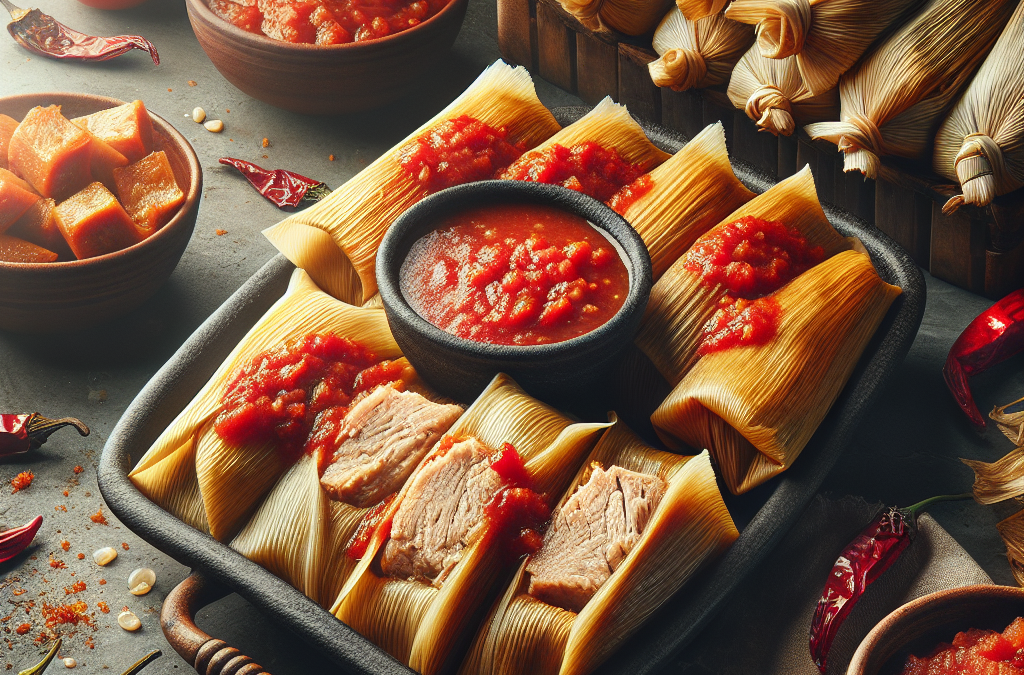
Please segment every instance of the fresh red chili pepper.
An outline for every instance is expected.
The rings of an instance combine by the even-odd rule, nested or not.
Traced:
[[[969,378],[1024,350],[1024,288],[1007,295],[973,320],[961,334],[951,348],[943,369],[944,379],[957,402],[973,424],[984,428],[986,424],[975,403],[968,382]]]
[[[934,497],[903,509],[893,507],[885,509],[845,547],[832,568],[812,620],[809,643],[811,658],[822,673],[826,672],[828,654],[834,639],[845,619],[870,585],[895,562],[909,545],[916,531],[916,516],[921,509],[937,501],[972,498],[972,493]]]
[[[21,46],[31,52],[51,58],[90,61],[104,61],[121,55],[133,49],[139,49],[149,53],[155,64],[159,65],[159,57],[154,44],[139,36],[96,37],[82,33],[63,24],[37,9],[26,10],[16,7],[7,0],[0,0],[14,20],[8,26],[8,31]]]
[[[0,457],[8,455],[23,453],[41,446],[55,430],[69,425],[74,426],[83,437],[89,434],[88,426],[74,418],[64,418],[53,420],[44,417],[37,413],[31,414],[0,414]]]
[[[231,166],[239,170],[258,192],[279,207],[290,206],[294,207],[304,200],[318,201],[330,194],[330,188],[322,182],[313,180],[295,172],[280,169],[268,170],[248,161],[227,157],[219,159],[220,163]]]
[[[0,532],[0,564],[16,556],[26,549],[33,539],[40,527],[43,520],[42,516],[38,516],[26,525],[3,532]]]

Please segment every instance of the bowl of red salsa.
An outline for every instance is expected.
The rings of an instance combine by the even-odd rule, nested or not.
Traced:
[[[579,394],[606,374],[634,337],[647,303],[652,283],[650,256],[640,237],[622,217],[602,203],[583,194],[557,186],[516,181],[484,181],[443,190],[416,204],[391,225],[377,255],[377,278],[383,302],[394,337],[419,374],[440,391],[459,400],[472,400],[498,371],[508,373],[534,395],[550,397]]]
[[[394,101],[415,88],[445,58],[462,25],[469,0],[258,0],[186,0],[188,14],[199,44],[221,74],[236,87],[256,99],[290,111],[313,114],[333,114],[372,109]]]

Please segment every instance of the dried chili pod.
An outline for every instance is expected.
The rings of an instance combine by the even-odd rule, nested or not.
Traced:
[[[34,538],[41,525],[43,520],[42,516],[38,516],[26,525],[3,532],[0,532],[0,563],[7,561],[16,556],[26,549]]]
[[[58,652],[62,644],[62,639],[58,638],[54,643],[42,661],[34,666],[24,670],[20,671],[18,675],[38,675],[42,674]]]
[[[0,0],[14,20],[8,24],[8,31],[21,46],[30,52],[51,58],[87,61],[104,61],[121,55],[134,49],[146,51],[158,66],[160,61],[154,45],[143,37],[129,35],[109,37],[101,37],[84,34],[61,23],[37,9],[26,10],[16,7],[8,0]]]
[[[961,334],[951,348],[943,368],[943,375],[946,383],[960,407],[965,412],[972,423],[978,427],[984,427],[986,423],[975,403],[967,379],[1024,350],[1024,288],[1004,297],[974,319]]]
[[[311,179],[295,172],[280,169],[268,170],[248,161],[226,157],[219,160],[221,164],[232,166],[241,172],[251,185],[265,197],[279,207],[289,206],[294,207],[304,200],[316,202],[330,194],[331,190],[325,183]]]
[[[86,436],[90,433],[88,427],[78,419],[74,418],[48,419],[37,413],[30,414],[0,414],[0,457],[26,452],[42,445],[52,433],[65,426],[74,426],[82,436]]]
[[[910,543],[916,531],[916,515],[927,506],[938,501],[972,498],[972,493],[934,497],[903,509],[893,507],[885,509],[845,547],[831,570],[811,623],[809,644],[811,657],[821,673],[826,673],[828,655],[833,641],[843,622],[869,586],[897,560]]]

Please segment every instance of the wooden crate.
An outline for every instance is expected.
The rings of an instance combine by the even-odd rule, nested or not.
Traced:
[[[507,61],[527,67],[532,72],[594,105],[607,95],[627,106],[635,116],[666,125],[691,138],[708,124],[722,122],[731,156],[752,165],[773,179],[785,178],[806,165],[810,166],[821,200],[849,211],[891,236],[924,268],[934,276],[977,293],[996,298],[1024,285],[1024,190],[998,198],[988,208],[964,207],[949,217],[940,208],[959,188],[925,168],[903,160],[884,158],[878,180],[867,180],[859,172],[844,173],[842,156],[834,144],[810,139],[802,129],[791,137],[778,137],[759,131],[742,110],[734,109],[722,88],[682,92],[656,87],[649,77],[647,65],[657,57],[648,38],[634,38],[611,32],[590,31],[552,0],[497,0],[499,49]]]

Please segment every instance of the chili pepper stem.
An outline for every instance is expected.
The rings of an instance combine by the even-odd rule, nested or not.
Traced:
[[[142,669],[162,655],[161,651],[158,649],[151,652],[144,657],[129,668],[123,675],[137,675]]]
[[[13,20],[17,21],[24,17],[27,14],[29,10],[19,8],[11,3],[7,0],[0,0],[0,4],[4,6],[10,14]]]
[[[69,417],[58,419],[49,419],[42,416],[37,413],[30,418],[26,423],[26,429],[31,440],[33,447],[37,447],[45,443],[49,436],[57,430],[66,426],[73,426],[82,437],[88,436],[90,432],[89,428],[82,422],[78,419]]]
[[[26,670],[20,671],[18,675],[40,675],[47,667],[56,655],[62,644],[62,639],[58,638],[42,661],[36,665]]]
[[[944,495],[936,496],[926,499],[911,506],[900,509],[905,514],[916,517],[917,513],[934,503],[942,501],[951,501],[971,499],[975,496],[971,492],[954,495]]]

